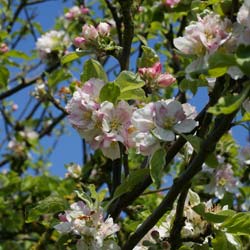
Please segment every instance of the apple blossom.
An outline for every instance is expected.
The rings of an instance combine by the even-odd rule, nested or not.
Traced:
[[[189,104],[182,104],[172,99],[162,100],[155,103],[149,103],[144,107],[135,111],[132,116],[132,123],[137,130],[135,134],[135,141],[138,152],[142,153],[147,155],[152,153],[155,149],[159,147],[159,141],[169,142],[175,140],[175,133],[187,133],[192,131],[197,125],[197,123],[194,119],[195,113],[195,109]]]
[[[250,26],[250,2],[249,0],[245,0],[242,6],[241,6],[237,15],[237,19],[238,23],[242,24],[244,26],[249,28]]]
[[[166,0],[165,4],[168,6],[170,6],[172,8],[180,2],[180,0]]]
[[[52,30],[39,37],[36,43],[36,47],[39,52],[41,59],[47,59],[48,55],[53,52],[56,52],[60,54],[64,53],[65,49],[70,45],[70,40],[68,35],[63,31]]]
[[[101,148],[105,156],[109,157],[113,160],[120,157],[120,149],[118,143],[119,141],[127,146],[131,146],[130,140],[126,138],[129,134],[129,129],[131,124],[132,108],[127,102],[121,101],[115,106],[110,102],[106,101],[101,104],[99,112],[102,114],[102,131],[103,133],[96,137],[95,140],[97,143],[95,147]],[[126,145],[127,141],[129,145]]]
[[[74,6],[70,8],[66,14],[65,12],[65,17],[67,20],[71,20],[70,21],[78,18],[82,15],[87,14],[89,13],[89,9],[82,6],[78,7],[80,6]]]
[[[237,192],[238,188],[240,184],[236,177],[234,177],[234,173],[232,169],[232,166],[228,163],[223,163],[213,172],[209,171],[209,169],[205,169],[206,172],[211,174],[211,178],[210,182],[205,188],[205,192],[213,194],[221,200],[224,196],[225,192],[229,192],[233,193]]]
[[[101,88],[106,84],[104,82],[98,79],[93,78],[86,82],[82,87],[77,89],[74,93],[72,98],[66,106],[66,109],[69,114],[68,119],[72,126],[85,138],[88,143],[91,143],[98,134],[101,133],[100,124],[101,124],[102,116],[98,111],[100,107],[99,99],[98,99]]]
[[[72,163],[68,165],[67,168],[67,174],[66,172],[65,177],[71,177],[75,179],[78,179],[81,175],[81,169],[80,165]]]
[[[89,206],[81,201],[72,204],[69,210],[66,210],[64,214],[59,214],[60,224],[55,225],[54,227],[58,232],[63,234],[72,233],[79,236],[77,244],[77,249],[88,249],[92,250],[97,249],[107,249],[106,246],[108,245],[112,245],[117,248],[113,249],[119,249],[116,243],[113,239],[114,234],[119,230],[119,226],[113,223],[113,218],[109,217],[104,221],[104,216],[100,208],[94,208]],[[81,248],[84,246],[86,248]]]
[[[174,43],[175,47],[185,54],[198,55],[204,55],[207,51],[209,54],[213,53],[220,47],[229,39],[231,35],[232,25],[230,20],[226,18],[222,20],[220,16],[214,13],[210,13],[202,18],[198,15],[198,21],[192,23],[185,28],[184,37],[179,37],[174,39]]]

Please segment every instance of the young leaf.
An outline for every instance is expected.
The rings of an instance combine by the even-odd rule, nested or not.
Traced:
[[[59,68],[59,69],[52,72],[48,75],[48,84],[50,87],[54,87],[59,83],[70,78],[71,78],[71,74],[66,70],[62,69],[64,68]]]
[[[118,85],[114,83],[109,83],[105,85],[104,85],[100,92],[100,100],[101,102],[108,101],[114,103],[116,102],[118,97],[119,97],[120,93],[120,89]]]
[[[0,69],[0,87],[2,88],[7,87],[9,76],[9,70],[5,67],[1,66]]]
[[[215,238],[212,241],[212,243],[213,249],[224,250],[241,250],[242,248],[241,243],[238,238],[234,236],[217,230]]]
[[[233,216],[228,218],[221,226],[222,228],[226,228],[227,232],[230,233],[241,235],[249,235],[250,231],[250,212],[239,212],[241,213],[237,213]]]
[[[242,103],[245,99],[248,94],[250,89],[250,85],[249,82],[247,82],[244,89],[241,94],[235,95],[230,94],[224,97],[221,97],[218,101],[218,103],[214,106],[209,108],[208,111],[209,112],[215,115],[224,114],[230,114],[238,109]]]
[[[127,71],[122,71],[119,75],[115,81],[116,84],[120,87],[121,93],[123,93],[132,90],[138,89],[144,86],[145,85],[144,81],[139,78],[138,75],[134,74],[133,72]]]
[[[61,64],[65,64],[71,62],[80,58],[91,53],[91,51],[85,50],[81,51],[83,50],[76,50],[75,52],[71,52],[62,57],[61,62]]]
[[[160,186],[161,182],[162,172],[166,162],[165,157],[166,159],[166,152],[162,147],[155,152],[151,158],[150,163],[150,174],[153,181],[156,185],[158,187]]]
[[[42,215],[52,213],[56,213],[65,210],[68,206],[66,200],[59,196],[56,195],[52,195],[42,200],[33,208],[29,211],[28,216],[27,223],[37,220]]]
[[[85,82],[92,78],[97,78],[102,80],[106,82],[108,81],[108,79],[106,73],[103,68],[101,64],[97,61],[93,59],[90,59],[86,61],[83,68],[83,72],[81,75],[81,81],[84,82]]]
[[[250,45],[246,46],[247,45],[240,45],[237,50],[236,55],[236,61],[238,65],[243,72],[245,74],[249,76],[250,74],[249,67],[250,69]]]
[[[146,46],[142,46],[143,53],[141,58],[138,59],[138,66],[141,67],[150,67],[154,65],[154,64],[160,60],[158,55],[156,53],[152,48]]]

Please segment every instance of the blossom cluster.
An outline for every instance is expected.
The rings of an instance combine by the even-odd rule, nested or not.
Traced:
[[[74,6],[70,8],[65,14],[65,18],[70,21],[75,20],[79,18],[84,15],[88,14],[89,13],[89,9],[83,6]]]
[[[48,60],[50,56],[54,53],[56,55],[62,55],[64,54],[66,49],[70,46],[71,43],[68,35],[63,31],[52,30],[39,37],[36,43],[36,47],[42,60]]]
[[[235,52],[238,46],[242,44],[246,45],[250,45],[250,30],[249,26],[250,22],[250,4],[248,0],[245,0],[243,4],[240,8],[237,14],[237,21],[233,23],[227,18],[223,18],[219,15],[213,12],[210,12],[202,17],[198,14],[197,21],[193,22],[185,28],[184,35],[183,37],[174,38],[174,44],[176,48],[186,55],[198,55],[200,58],[191,63],[186,69],[186,73],[194,72],[199,64],[199,68],[206,67],[209,56],[217,51],[221,50],[223,53],[228,52],[228,53]],[[243,72],[236,66],[229,67],[227,72],[232,78],[236,80],[243,77]]]
[[[72,125],[87,142],[91,145],[93,149],[101,149],[104,155],[112,159],[116,159],[120,157],[120,150],[119,143],[123,144],[126,148],[136,147],[138,153],[145,155],[151,155],[155,150],[159,148],[161,142],[169,142],[175,140],[176,134],[191,132],[198,124],[194,119],[196,115],[195,108],[188,104],[182,104],[172,99],[166,100],[161,100],[154,103],[147,103],[144,107],[140,108],[130,105],[125,101],[121,100],[114,104],[108,101],[100,102],[99,95],[102,88],[105,84],[102,80],[92,78],[81,87],[77,89],[72,98],[67,105],[66,109],[69,114],[69,120]]]
[[[186,199],[183,211],[183,216],[185,220],[184,224],[181,230],[181,237],[186,239],[190,238],[194,238],[204,234],[211,225],[192,209],[194,207],[200,204],[200,199],[198,195],[190,189],[188,195]],[[144,237],[140,242],[133,250],[148,250],[147,246],[151,245],[153,249],[171,249],[171,245],[168,241],[175,217],[176,213],[176,203],[173,208],[163,221],[159,226],[154,226]],[[214,206],[211,200],[204,203],[206,212],[213,213],[217,213],[228,208],[226,206],[222,208],[219,206]],[[216,222],[213,227],[217,227]],[[186,243],[190,245],[191,247],[190,243]]]
[[[78,202],[71,204],[70,209],[66,210],[64,214],[59,214],[60,224],[55,225],[54,227],[59,233],[66,234],[71,233],[76,235],[80,237],[77,242],[77,249],[80,250],[84,249],[88,250],[103,249],[112,249],[116,250],[120,249],[114,240],[114,235],[119,229],[118,225],[113,223],[113,219],[110,217],[105,220],[103,213],[101,209],[92,208],[86,204],[82,201],[78,201]]]
[[[74,39],[74,45],[78,48],[83,49],[98,48],[98,39],[102,38],[109,37],[110,33],[110,28],[111,28],[109,24],[105,22],[100,22],[97,27],[95,27],[92,25],[85,24],[82,28],[82,35]]]
[[[167,87],[169,86],[177,80],[170,74],[168,73],[161,73],[162,69],[162,66],[160,62],[156,62],[152,67],[146,67],[140,68],[139,67],[138,72],[140,76],[145,82],[147,87],[151,88],[149,89],[154,89],[160,87]]]
[[[203,17],[198,16],[198,21],[192,23],[185,28],[184,36],[174,39],[174,43],[175,47],[185,54],[192,55],[203,55],[206,53],[213,53],[220,47],[230,38],[232,29],[232,24],[230,20],[226,18],[223,21],[218,14],[213,13],[209,13],[209,14]]]

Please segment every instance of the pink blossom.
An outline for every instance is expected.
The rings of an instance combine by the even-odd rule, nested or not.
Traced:
[[[238,23],[239,23],[244,26],[249,28],[250,26],[250,2],[249,0],[245,0],[242,6],[241,6],[237,15],[237,19]]]
[[[82,15],[88,14],[89,13],[89,9],[82,6],[78,7],[80,6],[73,6],[73,7],[69,9],[69,10],[65,15],[65,17],[66,19],[71,21],[78,18]]]
[[[77,249],[110,249],[104,247],[111,244],[111,240],[110,237],[113,237],[116,232],[120,229],[118,225],[113,223],[113,219],[109,216],[105,221],[101,208],[97,208],[93,206],[89,206],[81,201],[72,204],[69,210],[66,210],[64,215],[60,213],[59,218],[61,222],[54,227],[58,232],[63,234],[72,233],[80,237],[77,243]],[[116,244],[113,241],[112,244]],[[119,249],[118,247],[113,249]]]
[[[179,0],[166,0],[165,4],[171,7],[172,8],[181,1]]]
[[[153,151],[159,147],[159,142],[163,141],[167,142],[175,140],[175,133],[186,133],[190,132],[197,126],[197,122],[193,119],[194,113],[194,109],[190,104],[183,105],[177,101],[170,99],[168,100],[162,100],[155,103],[151,103],[147,104],[144,108],[138,109],[133,113],[131,120],[133,125],[137,130],[134,137],[135,142],[137,150],[141,153],[145,155],[151,154]]]
[[[97,32],[98,30],[99,35],[104,36],[109,36],[110,32],[110,25],[108,23],[102,22],[100,23],[99,23],[97,27]]]
[[[198,15],[198,21],[193,23],[185,28],[184,36],[174,39],[174,43],[175,47],[181,51],[186,54],[199,54],[197,55],[205,54],[205,52],[213,53],[229,39],[231,35],[232,25],[230,20],[226,18],[223,21],[220,16],[214,13],[210,13],[202,18]]]

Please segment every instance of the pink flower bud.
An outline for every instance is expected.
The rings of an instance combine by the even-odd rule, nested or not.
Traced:
[[[166,0],[165,4],[171,7],[172,8],[181,1],[179,0]]]
[[[65,15],[65,17],[66,19],[71,21],[72,20],[74,19],[74,16],[72,12],[67,12]]]
[[[3,42],[0,46],[0,53],[4,53],[8,52],[9,49],[8,46],[4,43]]]
[[[63,222],[67,222],[68,221],[65,214],[60,213],[58,216],[60,221]]]
[[[97,32],[98,30],[99,35],[104,36],[108,36],[110,32],[110,25],[108,23],[102,22],[97,26]]]
[[[88,14],[89,13],[89,9],[85,7],[81,6],[80,9],[82,14]]]
[[[17,108],[19,108],[17,104],[14,103],[12,106],[12,110],[15,111],[19,109]]]
[[[89,25],[85,24],[82,28],[82,36],[87,40],[95,40],[98,36],[98,32],[94,26],[93,25]]]
[[[85,38],[81,37],[76,37],[73,42],[76,47],[80,48],[84,48],[86,42]]]
[[[155,63],[152,67],[143,68],[139,68],[138,70],[139,74],[145,78],[145,77],[148,78],[152,78],[150,79],[154,78],[158,77],[158,76],[161,72],[162,67],[160,62]]]
[[[158,85],[161,87],[167,87],[169,86],[176,81],[176,77],[175,79],[171,74],[165,73],[164,74],[160,74],[158,78],[157,79]]]

